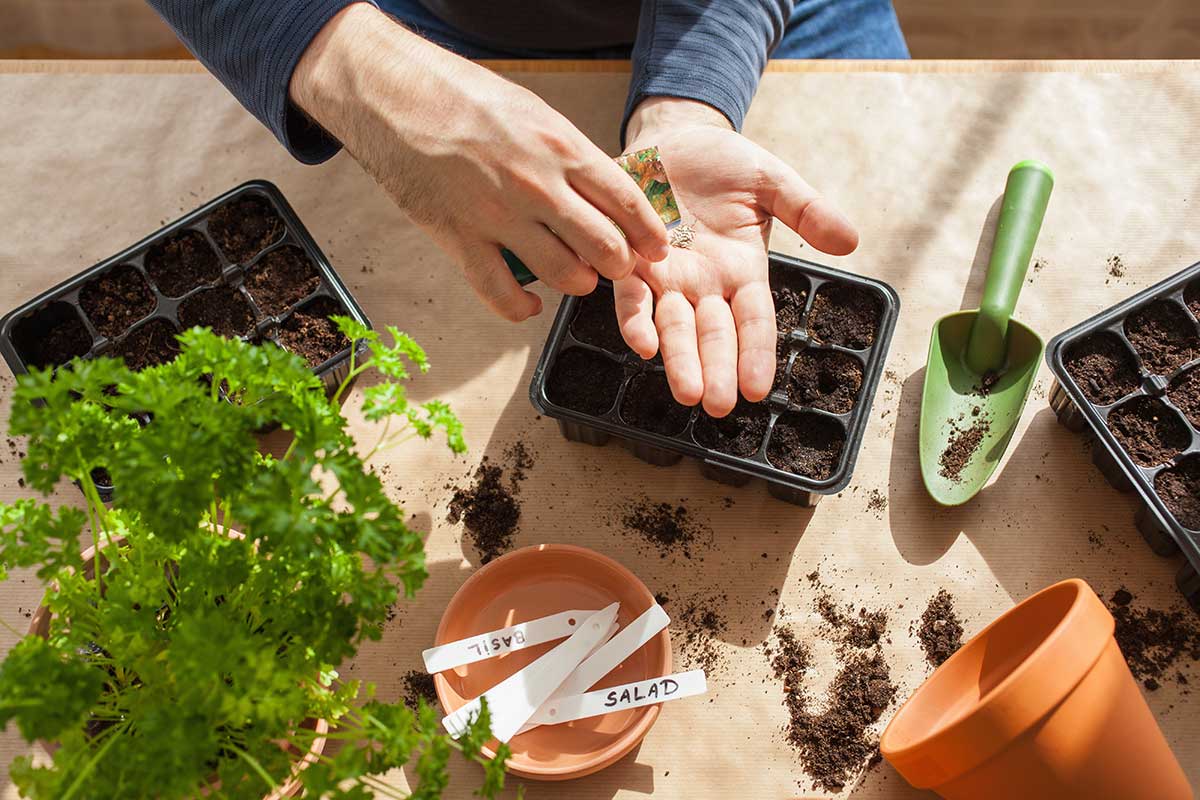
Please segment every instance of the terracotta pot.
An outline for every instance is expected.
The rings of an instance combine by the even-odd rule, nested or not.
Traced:
[[[299,778],[299,773],[320,758],[326,745],[329,726],[327,719],[309,719],[303,721],[300,726],[316,732],[318,736],[314,738],[308,751],[302,755],[299,751],[292,748],[297,759],[291,774],[286,782],[273,792],[265,796],[263,800],[284,800],[295,796],[302,787]],[[47,606],[39,605],[30,621],[28,635],[46,638],[49,634],[49,627],[53,615]],[[85,572],[89,577],[94,575],[95,547],[90,546],[81,553]],[[43,742],[43,746],[51,753],[57,747],[56,743]],[[233,538],[242,538],[242,533],[230,530],[229,535]],[[119,546],[123,541],[123,537],[115,537],[113,543]],[[201,796],[208,792],[202,789]],[[219,785],[214,781],[213,789]]]
[[[436,645],[569,609],[600,609],[617,600],[621,604],[617,621],[623,627],[656,603],[652,594],[632,572],[608,557],[582,547],[553,544],[522,548],[489,562],[466,580],[447,606],[436,634]],[[567,780],[594,773],[618,761],[639,745],[657,719],[661,706],[654,705],[557,725],[539,727],[514,737],[509,743],[512,752],[507,771],[521,777],[542,780]],[[435,688],[443,708],[448,714],[524,667],[561,642],[557,640],[434,675]],[[670,674],[672,665],[669,633],[665,628],[595,686],[601,688]],[[488,758],[495,757],[495,741],[483,749]]]
[[[915,787],[932,789],[948,800],[1062,800],[1069,797],[1096,800],[1182,800],[1193,797],[1189,783],[1157,725],[1113,638],[1114,619],[1092,589],[1080,579],[1057,583],[1025,600],[988,626],[933,673],[896,714],[881,737],[881,753]]]

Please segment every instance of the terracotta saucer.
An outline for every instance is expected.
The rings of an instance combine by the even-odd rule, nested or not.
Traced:
[[[623,627],[656,603],[652,594],[636,576],[612,559],[581,547],[566,545],[537,545],[516,550],[485,565],[465,582],[450,601],[436,633],[437,645],[570,609],[600,609],[615,601],[621,604],[617,621]],[[639,744],[659,716],[659,704],[553,726],[542,726],[514,737],[509,743],[513,755],[508,762],[509,771],[526,779],[563,780],[589,775],[616,762]],[[435,687],[444,711],[450,713],[521,669],[559,643],[551,642],[435,675]],[[596,685],[600,688],[661,676],[672,672],[669,632],[665,629]],[[488,757],[494,757],[495,741],[483,750]]]

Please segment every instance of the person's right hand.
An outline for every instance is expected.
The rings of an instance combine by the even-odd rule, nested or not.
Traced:
[[[501,246],[510,249],[545,283],[567,294],[582,295],[593,291],[599,274],[617,281],[634,271],[638,255],[652,262],[668,256],[667,232],[651,206],[625,172],[568,121],[531,92],[420,38],[387,18],[372,5],[361,3],[349,6],[327,23],[304,53],[293,74],[289,90],[292,101],[343,144],[407,214],[462,266],[470,284],[484,301],[501,315],[516,322],[541,312],[541,299],[517,285],[501,256]]]

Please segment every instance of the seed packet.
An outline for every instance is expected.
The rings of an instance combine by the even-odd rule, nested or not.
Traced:
[[[681,220],[679,209],[656,146],[643,149],[617,157],[615,160],[638,185],[668,230],[679,224]]]

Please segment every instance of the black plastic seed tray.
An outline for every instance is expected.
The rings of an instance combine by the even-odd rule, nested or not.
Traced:
[[[1142,503],[1135,517],[1136,525],[1154,552],[1167,557],[1181,551],[1186,559],[1175,580],[1193,608],[1200,612],[1200,324],[1200,262],[1106,310],[1052,338],[1045,356],[1056,379],[1049,400],[1060,422],[1074,432],[1086,432],[1093,439],[1092,458],[1114,489],[1136,493]]]
[[[74,357],[123,356],[134,369],[169,360],[174,356],[174,334],[193,324],[210,324],[216,331],[257,342],[272,341],[287,349],[311,318],[340,312],[370,326],[369,320],[275,184],[257,179],[230,190],[120,252],[79,273],[0,317],[0,351],[15,376],[26,373],[30,366],[58,366]],[[314,352],[303,353],[330,391],[347,376],[350,344],[316,364]],[[296,277],[293,291],[284,296],[265,284],[267,272]],[[113,487],[94,475],[103,500],[110,500]]]
[[[773,496],[801,506],[814,506],[823,495],[837,493],[849,483],[899,311],[899,297],[888,284],[773,252],[769,255],[778,326],[778,364],[775,389],[761,404],[740,403],[724,421],[709,418],[702,409],[679,406],[670,398],[660,357],[645,362],[622,342],[613,314],[611,287],[605,282],[588,298],[568,297],[562,303],[531,382],[530,399],[538,412],[556,419],[565,438],[599,446],[615,437],[643,461],[662,466],[673,465],[686,456],[699,461],[704,476],[726,484],[743,485],[755,477],[764,480]],[[838,313],[844,302],[855,314]]]

